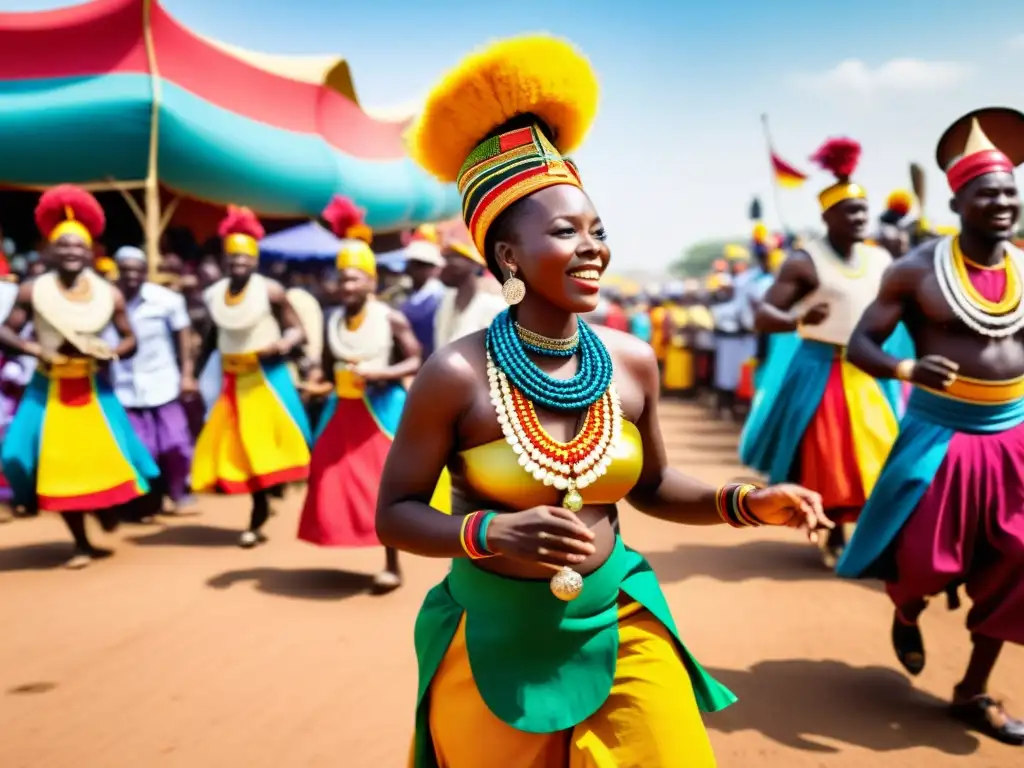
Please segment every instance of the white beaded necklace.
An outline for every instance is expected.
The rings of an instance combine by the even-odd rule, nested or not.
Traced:
[[[590,486],[600,477],[606,474],[613,458],[613,451],[621,439],[622,429],[621,403],[614,385],[610,385],[600,402],[602,414],[601,429],[596,444],[582,459],[571,465],[546,455],[535,442],[523,425],[515,409],[512,398],[512,386],[504,372],[496,366],[489,351],[487,357],[487,370],[491,400],[496,412],[498,422],[507,441],[517,455],[519,465],[536,480],[566,493],[563,504],[574,511],[582,507],[582,499],[577,490]]]
[[[1019,294],[1015,299],[1016,304],[1013,310],[1003,315],[995,315],[988,312],[971,298],[960,284],[956,271],[953,254],[952,237],[947,237],[939,241],[934,251],[934,268],[940,289],[946,302],[960,321],[976,333],[992,338],[1006,338],[1016,334],[1024,328],[1024,302]],[[1007,243],[1004,247],[1011,262],[1009,267],[1017,270],[1018,275],[1024,277],[1024,256],[1019,249]]]

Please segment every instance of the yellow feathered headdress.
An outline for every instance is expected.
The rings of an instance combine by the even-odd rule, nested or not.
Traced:
[[[483,253],[486,233],[498,215],[515,202],[543,188],[559,184],[582,186],[575,165],[562,156],[580,146],[596,114],[599,88],[595,74],[586,58],[569,43],[547,35],[527,35],[497,42],[469,56],[434,88],[409,135],[410,153],[417,162],[442,181],[457,182],[463,201],[463,216],[477,248]],[[518,117],[522,124],[506,125]]]

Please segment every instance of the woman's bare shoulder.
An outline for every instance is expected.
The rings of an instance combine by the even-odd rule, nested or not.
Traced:
[[[612,358],[613,364],[618,370],[626,370],[633,376],[642,381],[653,375],[657,378],[657,360],[650,344],[628,333],[621,331],[599,326],[594,329],[597,335],[604,343]]]

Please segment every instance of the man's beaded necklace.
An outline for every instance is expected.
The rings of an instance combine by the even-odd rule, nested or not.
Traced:
[[[958,244],[951,238],[944,238],[937,243],[934,253],[934,268],[940,290],[946,302],[960,321],[976,333],[991,338],[1006,338],[1024,330],[1024,292],[1020,277],[1024,272],[1024,255],[1008,242],[1005,246],[1008,277],[1006,294],[999,303],[979,301],[969,279]],[[993,310],[993,304],[999,305]]]

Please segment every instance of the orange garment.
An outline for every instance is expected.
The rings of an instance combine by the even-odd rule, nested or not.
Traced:
[[[667,351],[667,340],[665,332],[665,325],[667,313],[667,309],[662,306],[655,306],[650,311],[651,333],[651,345],[655,353],[656,357],[659,361],[664,361]]]

